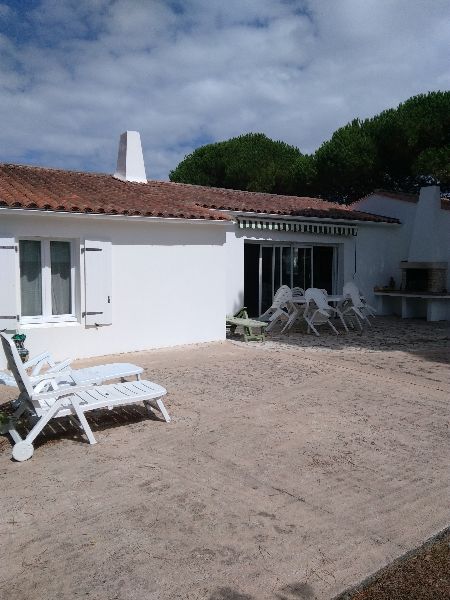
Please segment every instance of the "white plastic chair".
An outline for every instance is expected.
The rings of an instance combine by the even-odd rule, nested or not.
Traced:
[[[338,336],[338,331],[329,319],[334,316],[339,317],[346,331],[348,332],[348,328],[340,310],[329,305],[324,291],[317,288],[308,288],[305,292],[306,307],[303,316],[308,326],[308,333],[311,329],[318,337],[319,333],[316,328],[316,325],[327,323]]]
[[[12,372],[20,391],[20,403],[8,426],[8,432],[15,443],[12,452],[13,458],[18,461],[30,459],[34,452],[33,443],[36,438],[51,419],[70,415],[78,419],[81,428],[85,433],[90,444],[97,443],[84,413],[96,409],[126,405],[143,401],[149,412],[153,412],[151,407],[157,408],[162,414],[166,422],[170,422],[170,417],[161,399],[168,392],[161,386],[149,381],[143,380],[102,385],[72,385],[59,387],[55,378],[47,378],[35,383],[28,376],[12,340],[1,332],[0,337],[9,368]],[[23,440],[15,428],[15,422],[24,415],[31,416],[32,428]]]
[[[304,289],[299,287],[293,287],[292,290],[292,297],[294,300],[299,297],[301,297],[300,298],[304,296]]]
[[[275,294],[271,307],[256,319],[258,320],[268,322],[269,324],[266,329],[268,333],[275,325],[279,320],[288,320],[289,316],[288,311],[285,304],[292,299],[292,294],[291,289],[287,286],[284,285],[279,288]]]
[[[367,303],[354,282],[347,282],[343,288],[343,292],[344,300],[341,306],[342,314],[354,315],[361,329],[362,329],[361,323],[364,322],[371,326],[368,316],[375,316],[375,310],[369,305]]]
[[[285,308],[287,312],[288,317],[286,322],[284,326],[281,331],[281,333],[290,330],[301,317],[302,317],[305,306],[306,305],[301,303],[301,300],[304,300],[304,290],[299,287],[293,287],[292,290],[292,299],[286,301]]]

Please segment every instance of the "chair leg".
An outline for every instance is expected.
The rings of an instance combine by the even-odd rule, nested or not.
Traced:
[[[78,400],[72,398],[72,405],[80,423],[87,437],[90,444],[92,445],[97,443],[92,431],[88,423],[84,413],[80,407]]]
[[[12,422],[14,423],[15,420],[19,419],[26,410],[27,406],[26,402],[22,400],[15,412],[13,413]],[[22,441],[22,439],[17,431],[13,425],[12,427],[7,430],[9,434],[15,443],[18,443]]]
[[[166,422],[170,422],[172,420],[171,419],[168,413],[162,400],[160,398],[156,400],[156,403]]]
[[[333,324],[332,324],[330,320],[327,321],[330,326],[336,334],[336,335],[340,335],[339,334],[337,330]]]
[[[311,330],[315,333],[316,336],[320,337],[320,335],[316,328],[314,326],[312,322],[312,320],[308,320],[306,317],[305,319],[308,324],[308,334],[310,329]]]
[[[347,333],[349,332],[349,330],[342,314],[342,313],[339,312],[338,315]]]
[[[294,314],[289,317],[284,326],[281,330],[280,333],[282,334],[287,330],[291,329],[295,323],[296,319],[297,321],[297,316],[298,315]]]
[[[166,422],[170,422],[171,420],[170,415],[169,415],[161,398],[150,400],[145,400],[144,403],[147,409],[150,413],[152,413],[152,409],[151,408],[152,404],[156,404],[156,408],[162,413],[163,417]]]

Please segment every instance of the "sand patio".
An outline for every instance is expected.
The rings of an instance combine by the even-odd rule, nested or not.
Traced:
[[[167,406],[174,420],[169,424],[150,419],[139,407],[87,415],[99,443],[91,448],[70,425],[55,424],[37,441],[34,459],[23,463],[12,462],[8,438],[0,437],[0,467],[2,472],[0,594],[5,598],[13,589],[15,600],[89,598],[99,600],[115,599],[296,600],[328,599],[422,542],[448,525],[448,448],[450,324],[377,317],[372,330],[337,337],[324,332],[320,339],[299,333],[281,337],[274,335],[264,344],[229,341],[120,355],[114,360],[128,360],[144,367],[146,377],[168,388]],[[14,388],[1,387],[0,401],[5,403],[16,395]],[[89,359],[78,364],[94,364],[101,359]]]

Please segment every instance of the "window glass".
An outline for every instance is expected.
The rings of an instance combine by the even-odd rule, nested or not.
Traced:
[[[294,249],[293,278],[294,286],[297,286],[305,290],[311,287],[311,248],[307,247],[298,247]]]
[[[281,249],[280,247],[275,247],[274,250],[274,295],[281,285],[280,257]]]
[[[315,246],[313,252],[313,266],[314,272],[313,276],[314,282],[314,287],[321,289],[326,289],[331,295],[333,292],[333,256],[334,248],[329,246]]]
[[[33,240],[22,240],[19,243],[20,263],[21,301],[21,311],[23,316],[37,316],[42,315],[42,272],[41,249],[41,242]]]
[[[70,243],[62,241],[50,241],[50,248],[51,278],[51,288],[52,310],[52,315],[61,315],[72,313],[71,298],[71,260]]]
[[[256,244],[244,244],[244,304],[247,308],[249,316],[259,316],[259,259],[260,247]]]
[[[272,304],[273,296],[272,279],[273,257],[273,248],[264,246],[262,248],[262,260],[261,303],[261,313],[265,312]]]
[[[291,267],[292,269],[291,260],[291,247],[282,247],[282,285],[286,285],[291,288]]]

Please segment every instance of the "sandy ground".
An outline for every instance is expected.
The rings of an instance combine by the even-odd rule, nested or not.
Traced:
[[[260,344],[235,341],[107,357],[143,365],[146,377],[167,387],[166,405],[174,420],[169,424],[148,418],[140,407],[89,416],[98,444],[90,447],[64,419],[41,439],[30,462],[12,463],[9,440],[0,438],[1,502],[0,597],[18,600],[88,598],[102,600],[204,599],[209,600],[302,600],[329,599],[442,529],[449,524],[449,456],[450,328],[448,324],[378,318],[374,330],[335,337],[327,334],[317,338],[297,333]],[[13,388],[0,389],[0,402],[14,397]],[[78,364],[105,362],[104,358]]]

